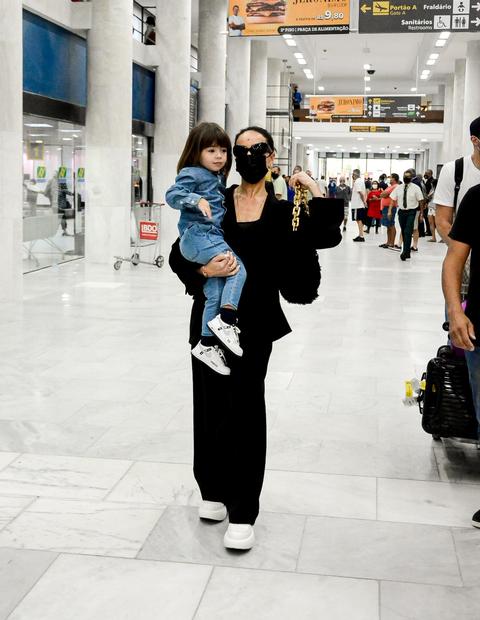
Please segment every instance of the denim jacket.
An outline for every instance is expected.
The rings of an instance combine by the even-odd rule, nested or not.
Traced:
[[[194,223],[214,226],[221,228],[224,215],[226,210],[224,204],[225,183],[223,175],[214,173],[201,166],[184,167],[175,179],[175,184],[170,187],[166,193],[166,201],[171,207],[181,211],[178,227],[181,236],[187,227]],[[209,203],[212,214],[212,220],[208,219],[203,215],[198,206],[200,198],[204,198]]]

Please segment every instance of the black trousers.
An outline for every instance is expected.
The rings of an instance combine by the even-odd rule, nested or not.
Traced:
[[[264,479],[266,452],[266,415],[264,381],[272,348],[272,343],[248,342],[241,340],[244,356],[234,359],[228,357],[231,374],[228,378],[217,374],[200,361],[192,356],[194,432],[194,475],[204,500],[221,502],[226,505],[231,523],[248,523],[253,525],[259,513],[259,499]]]
[[[398,208],[397,213],[398,218],[402,234],[403,240],[403,247],[402,254],[408,257],[410,256],[411,248],[411,243],[415,220],[416,214],[417,216],[417,211],[413,209],[410,210]]]

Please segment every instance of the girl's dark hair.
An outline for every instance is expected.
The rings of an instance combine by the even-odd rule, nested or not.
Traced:
[[[200,165],[200,157],[202,150],[214,146],[218,146],[227,149],[227,160],[222,172],[227,177],[232,165],[232,148],[230,139],[228,135],[218,124],[210,122],[202,122],[192,129],[188,137],[184,148],[177,165],[177,174],[185,167]]]
[[[254,131],[260,134],[264,137],[272,152],[275,151],[275,147],[273,138],[271,134],[265,129],[261,127],[255,126],[250,126],[239,131],[235,137],[234,144],[236,144],[239,137],[244,133],[248,131]]]
[[[395,179],[397,183],[398,183],[400,179],[398,174],[396,173],[392,173],[390,176]]]

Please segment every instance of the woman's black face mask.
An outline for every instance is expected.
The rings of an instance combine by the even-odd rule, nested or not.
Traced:
[[[241,177],[248,183],[253,184],[257,183],[266,176],[268,169],[266,160],[266,156],[271,153],[271,149],[267,143],[263,142],[246,147],[235,144],[233,151],[236,161],[236,168]]]

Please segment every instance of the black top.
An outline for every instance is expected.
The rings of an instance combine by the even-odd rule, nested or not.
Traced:
[[[224,239],[244,263],[247,275],[238,310],[238,316],[242,339],[247,337],[269,342],[274,341],[289,333],[291,329],[280,305],[280,294],[282,287],[282,277],[287,265],[295,262],[295,257],[284,254],[291,245],[288,239],[292,236],[311,247],[332,247],[341,241],[339,225],[343,219],[343,203],[334,199],[315,198],[311,201],[308,226],[302,222],[297,232],[292,233],[292,204],[268,193],[260,219],[254,222],[237,223],[233,194],[236,185],[228,189],[225,196],[226,212],[223,223]],[[169,260],[172,269],[186,286],[186,292],[194,296],[190,327],[190,344],[195,345],[199,340],[204,302],[203,287],[205,280],[198,272],[199,265],[188,261],[180,254],[178,239],[173,245]],[[296,268],[301,272],[301,263]]]
[[[466,244],[471,247],[470,279],[467,297],[467,303],[466,314],[473,323],[477,340],[480,336],[480,239],[479,235],[480,223],[480,185],[476,185],[468,190],[460,204],[457,211],[454,223],[449,235],[452,239]]]

